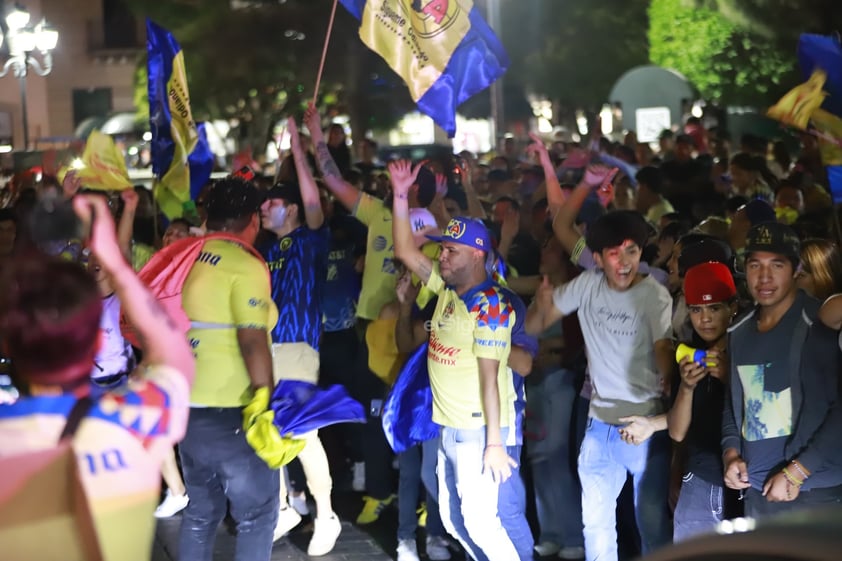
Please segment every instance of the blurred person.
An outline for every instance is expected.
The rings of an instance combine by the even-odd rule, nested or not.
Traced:
[[[0,209],[0,272],[10,264],[15,249],[17,234],[17,218],[13,209],[8,208]]]
[[[645,216],[646,220],[654,224],[658,223],[663,215],[674,212],[674,207],[663,197],[663,178],[659,169],[654,167],[644,167],[637,172],[636,177],[638,188],[636,198],[636,210]]]
[[[129,319],[143,340],[144,362],[121,392],[106,391],[97,401],[91,397],[90,375],[98,348],[102,302],[95,280],[76,263],[31,253],[16,260],[13,266],[3,271],[0,293],[0,332],[7,354],[14,363],[14,382],[23,395],[16,403],[0,407],[0,455],[6,458],[55,447],[63,430],[76,421],[78,431],[71,435],[73,448],[84,462],[79,463],[81,482],[90,509],[99,546],[104,560],[147,559],[151,556],[155,526],[152,514],[158,499],[161,456],[183,437],[188,414],[189,395],[194,373],[194,362],[184,333],[179,332],[126,262],[117,243],[114,222],[102,197],[80,195],[74,198],[73,207],[83,224],[90,225],[89,249],[110,279]],[[139,408],[159,421],[151,424],[136,422]],[[28,544],[37,551],[39,544]]]
[[[693,328],[692,337],[681,342],[704,353],[704,358],[697,361],[692,357],[684,356],[679,363],[679,379],[673,382],[672,404],[667,417],[669,434],[673,441],[686,445],[686,460],[678,502],[675,508],[673,538],[676,543],[706,532],[713,531],[718,523],[732,515],[728,510],[728,491],[722,483],[723,468],[720,449],[721,427],[725,390],[729,373],[727,349],[727,331],[737,313],[737,292],[731,272],[725,264],[710,262],[696,265],[687,270],[684,281],[684,298]]]
[[[694,229],[694,230],[704,234],[712,236],[723,241],[727,241],[729,233],[730,225],[726,219],[718,216],[710,216],[699,223]]]
[[[176,218],[171,221],[162,239],[162,247],[166,247],[177,241],[191,236],[191,225],[189,221],[183,218]]]
[[[733,193],[751,199],[758,198],[771,203],[774,199],[773,189],[777,185],[777,181],[768,169],[763,157],[742,152],[735,155],[730,159],[729,167],[732,180]]]
[[[786,145],[783,141],[779,140],[772,143],[771,148],[771,158],[767,164],[772,172],[781,180],[789,175],[792,165],[792,158]]]
[[[775,193],[775,210],[778,220],[786,224],[791,225],[804,213],[805,208],[804,199],[804,195],[799,186],[785,178],[779,185]]]
[[[800,260],[800,244],[793,230],[786,225],[772,222],[754,226],[747,236],[746,257],[747,286],[756,304],[753,311],[741,319],[730,331],[729,350],[731,376],[726,391],[722,431],[722,442],[725,485],[739,491],[744,498],[745,514],[758,520],[778,514],[841,504],[842,498],[842,453],[837,441],[842,425],[842,412],[839,407],[838,376],[827,374],[839,372],[841,358],[837,333],[816,320],[821,303],[798,289],[795,276]]]
[[[351,169],[351,153],[347,143],[346,133],[342,125],[335,123],[329,126],[327,132],[327,145],[330,152],[331,156],[338,167],[340,172],[344,174]],[[307,142],[304,146],[310,145]]]
[[[842,292],[842,256],[838,247],[835,243],[824,239],[807,239],[802,242],[800,254],[800,268],[796,273],[796,283],[799,288],[814,298],[824,301],[832,295]]]

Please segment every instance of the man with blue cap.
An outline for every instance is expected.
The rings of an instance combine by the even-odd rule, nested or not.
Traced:
[[[518,463],[507,454],[506,445],[515,423],[515,395],[511,371],[507,367],[515,315],[510,299],[489,277],[486,264],[492,249],[489,233],[482,223],[473,219],[460,217],[452,219],[441,236],[429,237],[441,243],[441,254],[436,264],[419,250],[413,240],[409,216],[408,193],[420,168],[404,161],[389,165],[394,192],[393,211],[393,234],[396,256],[439,297],[430,326],[428,366],[433,397],[433,421],[442,426],[441,443],[438,454],[439,502],[442,519],[448,532],[457,538],[472,558],[507,561],[519,558],[516,547],[503,525],[498,508],[501,485],[511,476]]]

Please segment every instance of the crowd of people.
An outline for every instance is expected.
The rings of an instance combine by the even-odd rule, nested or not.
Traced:
[[[582,142],[545,141],[537,136],[522,146],[510,138],[486,162],[466,152],[442,160],[378,162],[375,142],[365,139],[355,163],[340,126],[323,130],[323,117],[310,105],[301,124],[290,118],[291,151],[272,178],[244,170],[210,184],[195,201],[199,217],[160,224],[143,188],[109,196],[88,191],[72,173],[19,195],[14,207],[0,210],[0,339],[11,377],[0,412],[0,458],[52,447],[80,407],[85,417],[72,439],[77,455],[92,458],[81,472],[104,559],[126,559],[149,553],[154,518],[181,514],[180,559],[211,560],[217,528],[227,515],[234,521],[237,560],[270,559],[273,544],[298,526],[314,505],[310,556],[331,552],[343,528],[332,504],[334,479],[347,476],[354,491],[364,492],[357,525],[372,524],[397,502],[397,561],[417,561],[420,526],[427,559],[446,560],[461,550],[469,559],[510,561],[555,556],[566,559],[610,560],[692,538],[735,516],[763,517],[842,502],[842,457],[832,441],[842,430],[839,395],[842,259],[833,228],[837,221],[815,137],[805,134],[789,144],[746,134],[734,151],[728,134],[690,118],[680,131],[663,131],[657,152],[630,132],[618,143],[596,134]],[[273,456],[273,392],[284,380],[322,388],[341,384],[367,412],[365,421],[295,435],[295,450],[283,461]],[[55,224],[68,204],[85,228],[71,230]],[[392,434],[394,403],[406,399],[412,414],[397,417],[403,439]],[[119,514],[129,510],[147,525],[127,531]],[[168,489],[156,509],[160,473]],[[416,393],[404,391],[410,378],[420,384]]]

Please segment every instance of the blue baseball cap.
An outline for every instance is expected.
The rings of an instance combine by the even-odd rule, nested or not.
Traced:
[[[488,252],[492,250],[491,238],[488,230],[484,224],[478,220],[468,217],[457,217],[450,220],[450,221],[441,236],[427,236],[428,239],[439,242],[451,242],[461,244]]]

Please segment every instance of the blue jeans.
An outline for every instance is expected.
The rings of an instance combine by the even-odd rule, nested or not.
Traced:
[[[440,438],[435,438],[408,449],[399,455],[398,519],[398,529],[397,534],[398,540],[415,539],[417,527],[416,507],[418,502],[420,485],[423,484],[425,490],[427,514],[426,532],[428,536],[444,537],[445,533],[438,507],[438,484],[436,480],[436,472],[437,452],[440,445]]]
[[[670,442],[666,431],[657,432],[647,441],[639,445],[626,444],[621,438],[619,432],[620,426],[610,425],[589,417],[585,436],[579,455],[579,474],[582,487],[584,538],[587,561],[609,561],[617,559],[617,543],[616,516],[617,498],[625,484],[628,473],[633,477],[635,517],[640,534],[642,554],[646,554],[661,546],[669,543],[671,538],[671,527],[667,502],[670,467]]]
[[[437,470],[439,485],[439,505],[443,523],[448,532],[460,542],[470,557],[478,561],[513,561],[520,557],[502,522],[498,510],[501,487],[482,467],[485,448],[485,428],[475,429],[459,429],[443,427],[441,437],[441,444],[438,454]],[[502,429],[503,439],[507,436],[507,429]]]
[[[498,515],[509,538],[515,547],[520,561],[531,561],[535,558],[533,553],[534,545],[534,539],[526,517],[526,489],[518,467],[512,469],[512,476],[499,486],[498,505]],[[507,454],[520,464],[521,460],[521,446],[507,446]]]
[[[723,520],[724,504],[724,487],[720,484],[713,484],[702,479],[691,472],[689,472],[683,476],[679,499],[674,512],[674,528],[673,539],[676,543],[714,530],[717,524]]]
[[[238,408],[191,408],[186,434],[179,447],[185,484],[190,500],[182,518],[179,546],[179,558],[184,561],[212,561],[217,529],[229,509],[236,526],[235,561],[269,561],[273,544],[273,533],[279,510],[279,471],[270,469],[254,452],[246,441],[242,426],[242,410]]]
[[[575,427],[583,427],[587,419],[587,408],[576,408],[577,394],[576,380],[579,375],[575,371],[562,369],[547,374],[539,384],[531,387],[532,392],[528,396],[529,404],[541,402],[535,409],[540,417],[536,433],[527,439],[527,449],[533,476],[537,518],[540,529],[540,542],[552,542],[564,547],[583,547],[581,496],[581,488],[576,471],[576,459],[581,439],[577,437]],[[584,419],[575,419],[580,412],[584,413]]]

